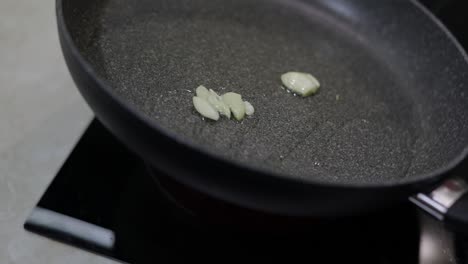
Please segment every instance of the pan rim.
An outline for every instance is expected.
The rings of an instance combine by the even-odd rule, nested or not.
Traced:
[[[369,183],[347,183],[329,182],[306,178],[288,177],[285,174],[276,172],[272,170],[264,169],[234,160],[230,160],[224,157],[199,147],[195,144],[179,136],[155,122],[148,116],[142,113],[133,105],[129,103],[118,95],[107,81],[99,75],[85,57],[81,53],[72,37],[64,17],[63,6],[63,0],[56,0],[56,6],[57,26],[72,55],[77,61],[85,72],[89,76],[98,84],[104,93],[108,96],[122,108],[140,121],[149,126],[152,130],[156,130],[162,135],[180,145],[184,146],[198,155],[202,155],[218,162],[229,164],[239,169],[285,181],[334,188],[342,188],[371,189],[393,187],[402,187],[440,179],[448,172],[454,169],[464,160],[468,157],[468,145],[454,158],[449,162],[442,166],[430,172],[416,174],[410,178],[405,178],[401,180],[391,180],[383,182]],[[424,14],[433,24],[439,28],[444,35],[455,47],[458,52],[463,58],[464,62],[468,67],[468,56],[465,50],[457,39],[439,19],[417,0],[410,0],[409,3]]]

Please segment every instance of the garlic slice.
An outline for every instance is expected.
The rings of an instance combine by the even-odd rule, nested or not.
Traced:
[[[245,115],[246,109],[245,105],[240,94],[230,92],[225,94],[222,97],[222,99],[227,106],[229,107],[233,114],[235,118],[239,121],[243,119]]]
[[[200,86],[196,88],[196,96],[203,99],[207,100],[210,94],[209,90],[206,87],[202,85],[200,85]]]
[[[209,91],[209,95],[207,99],[208,102],[221,114],[225,116],[230,119],[231,115],[231,112],[229,108],[224,102],[222,99],[223,98],[216,93],[216,92],[211,89]]]
[[[252,104],[251,105],[248,101],[244,101],[245,107],[245,111],[246,115],[251,116],[249,115],[253,115],[255,110]]]
[[[310,74],[306,73],[298,72],[289,72],[282,75],[281,79],[285,87],[298,94],[304,97],[309,96],[314,94],[319,90],[320,84],[316,78]]]
[[[196,110],[203,116],[210,119],[217,121],[220,117],[218,112],[209,102],[204,99],[200,97],[193,97],[193,104]]]

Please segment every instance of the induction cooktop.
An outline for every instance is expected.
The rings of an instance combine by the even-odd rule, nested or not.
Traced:
[[[328,263],[358,262],[363,263],[417,263],[420,233],[417,212],[409,203],[369,215],[346,219],[316,220],[288,227],[283,224],[276,226],[266,219],[262,222],[252,219],[251,225],[242,220],[238,226],[234,215],[231,221],[218,221],[204,213],[184,206],[180,194],[191,197],[182,187],[174,188],[165,176],[152,169],[118,142],[98,121],[94,120],[89,127],[27,220],[25,226],[28,230],[71,245],[129,263],[167,263],[191,261],[234,263],[249,261],[276,262],[307,262],[326,259]],[[224,210],[212,210],[211,215],[226,214]],[[199,203],[206,203],[201,199]]]

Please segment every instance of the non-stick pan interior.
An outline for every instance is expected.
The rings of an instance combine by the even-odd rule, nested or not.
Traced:
[[[461,153],[468,144],[467,65],[460,52],[441,29],[411,1],[341,1],[159,0],[111,0],[77,4],[70,0],[65,2],[65,14],[72,36],[82,53],[101,77],[107,81],[119,95],[167,131],[208,152],[253,167],[305,180],[359,184],[401,182],[447,165]],[[256,108],[255,114],[241,122],[225,119],[215,122],[203,120],[195,111],[192,104],[195,87],[203,85],[221,93],[231,91],[239,93]],[[322,84],[320,92],[313,97],[299,98],[281,88],[280,75],[288,71],[312,72]]]

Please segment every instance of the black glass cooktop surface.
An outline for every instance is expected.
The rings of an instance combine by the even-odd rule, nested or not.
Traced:
[[[97,121],[93,121],[28,219],[25,226],[29,230],[65,243],[130,263],[168,263],[200,260],[209,263],[236,263],[250,261],[296,263],[325,260],[329,263],[340,263],[354,261],[361,263],[417,263],[419,240],[418,220],[415,210],[408,204],[369,215],[350,219],[311,221],[290,228],[282,224],[276,229],[274,225],[266,228],[270,223],[252,223],[252,227],[244,221],[237,226],[235,215],[229,223],[212,221],[206,217],[177,203],[157,179],[165,179],[164,175],[148,169],[144,163],[127,150]],[[219,211],[212,211],[213,216]]]
[[[24,228],[28,230],[64,243],[103,255],[122,262],[135,263],[175,263],[199,260],[208,263],[236,263],[250,261],[294,263],[419,263],[421,259],[421,240],[422,226],[416,209],[408,203],[403,204],[367,215],[346,219],[302,221],[298,224],[294,221],[279,224],[266,218],[252,218],[252,223],[224,210],[204,197],[192,194],[183,187],[171,182],[166,176],[145,166],[144,162],[134,155],[118,142],[98,121],[94,120],[84,134],[27,220]],[[464,14],[468,1],[428,0],[423,2],[445,22],[463,45],[468,44],[468,28]],[[465,263],[463,250],[467,246],[459,240],[456,244],[459,252],[458,257],[450,257],[446,263]]]

